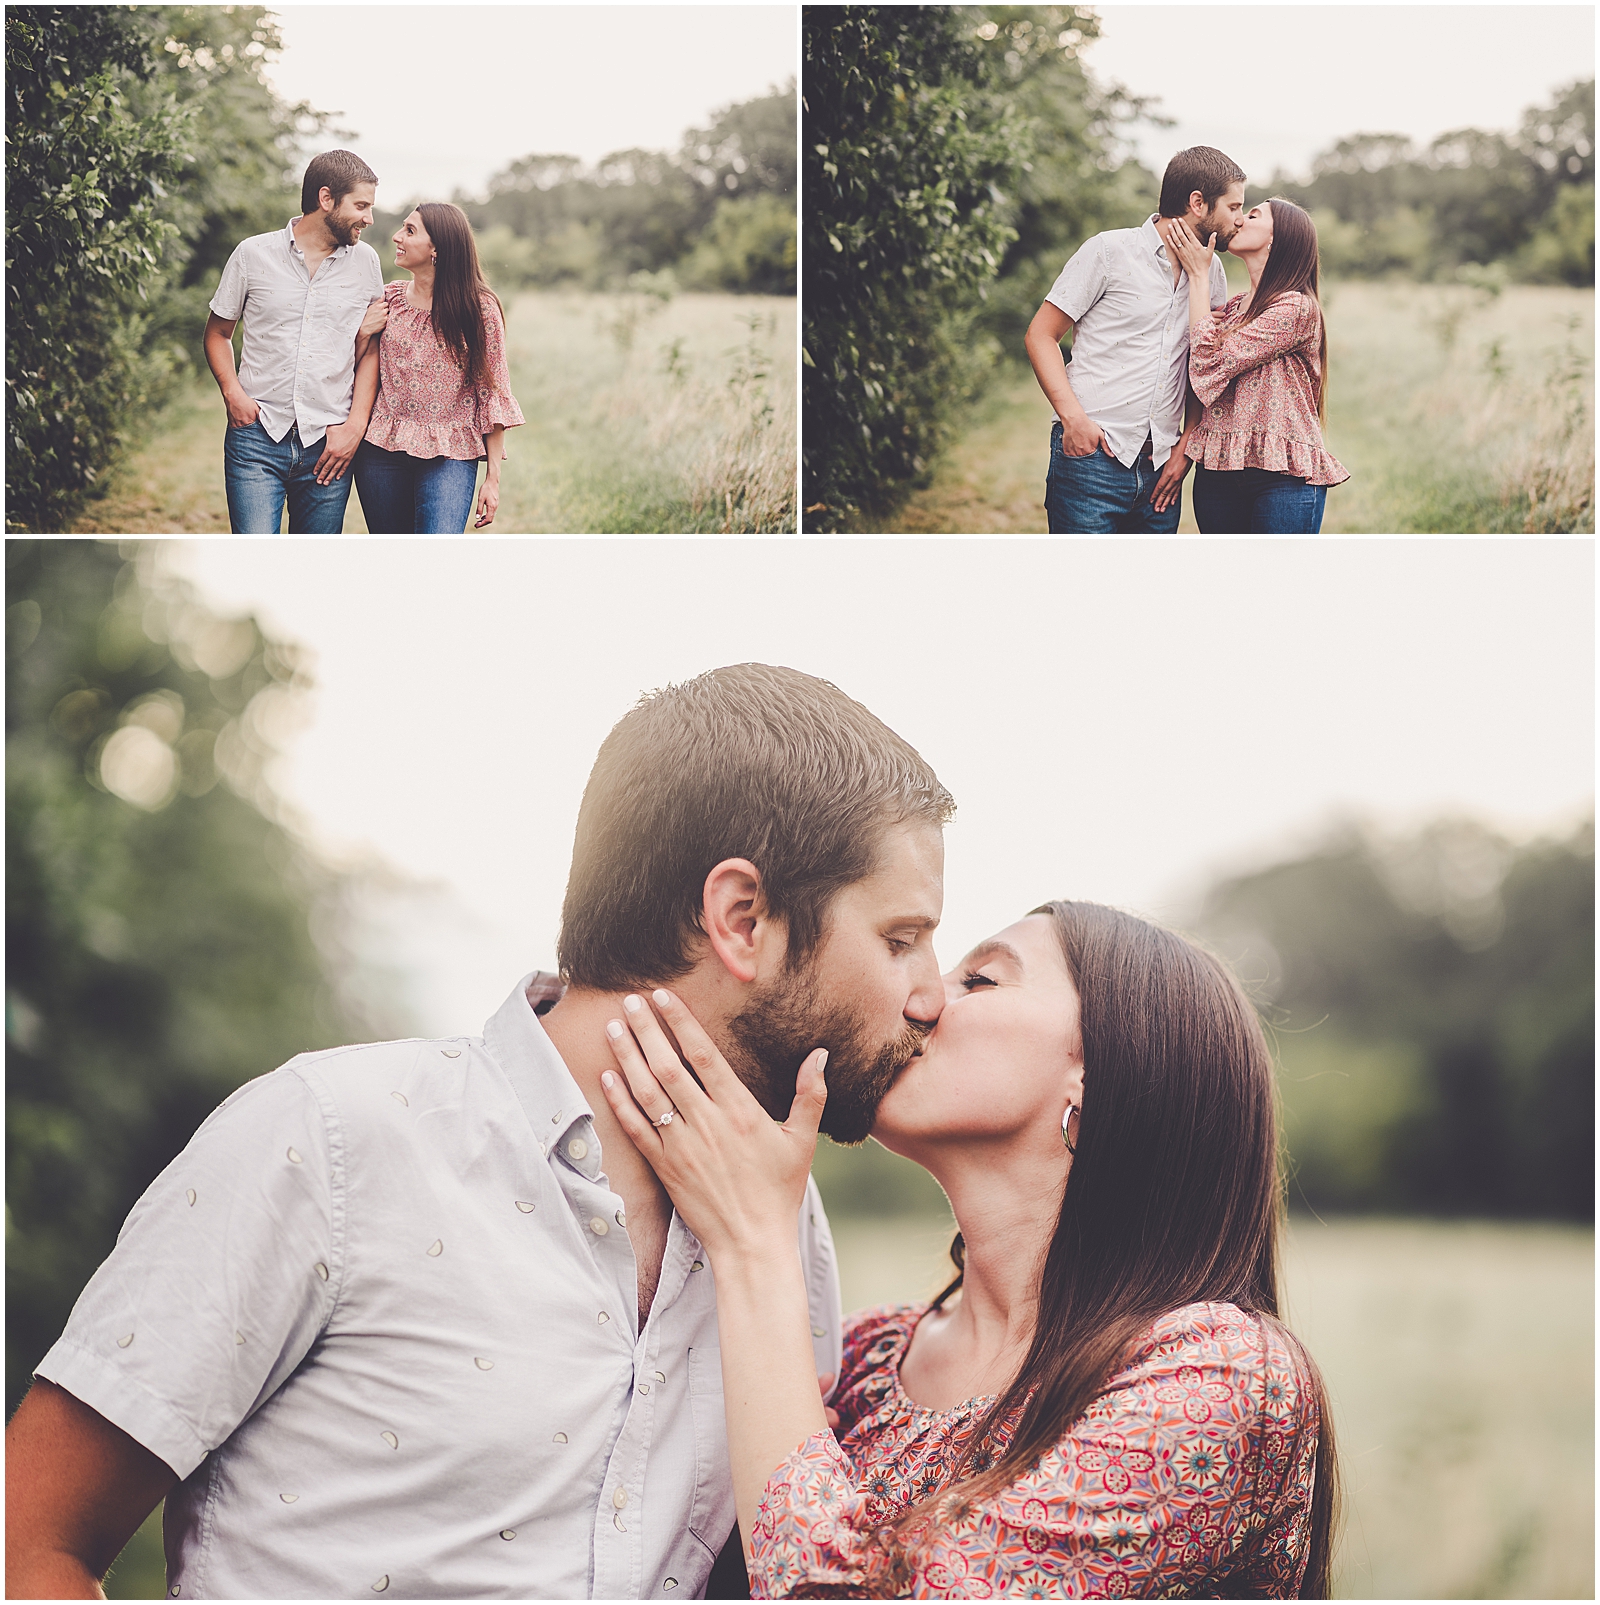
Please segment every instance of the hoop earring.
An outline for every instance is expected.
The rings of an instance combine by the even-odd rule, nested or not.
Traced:
[[[1069,1123],[1072,1115],[1079,1111],[1073,1103],[1068,1103],[1062,1117],[1061,1126],[1062,1139],[1070,1155],[1075,1156],[1076,1149],[1069,1136]]]

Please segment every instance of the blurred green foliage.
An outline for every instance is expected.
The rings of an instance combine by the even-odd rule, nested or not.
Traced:
[[[1479,824],[1446,820],[1407,840],[1391,841],[1352,830],[1306,856],[1224,882],[1207,898],[1199,926],[1253,987],[1275,1029],[1292,1177],[1291,1203],[1317,1209],[1592,1220],[1594,1200],[1594,853],[1592,820],[1569,838],[1514,846]]]
[[[1102,89],[1083,72],[1078,49],[1098,33],[1098,18],[1089,6],[996,7],[844,6],[804,11],[806,253],[803,501],[811,530],[843,529],[861,515],[887,511],[924,477],[956,405],[979,387],[1002,352],[1020,346],[1022,331],[1072,248],[1098,229],[1136,223],[1153,205],[1153,177],[1123,157],[1119,129],[1148,109],[1119,88]]]
[[[200,362],[206,306],[222,264],[239,238],[279,226],[299,208],[288,174],[299,140],[322,131],[327,120],[304,105],[288,106],[271,94],[261,68],[281,41],[271,12],[248,6],[21,6],[6,11],[7,145],[6,164],[7,528],[43,532],[64,529],[103,476],[124,437]]]
[[[294,648],[265,638],[252,621],[217,618],[184,587],[156,575],[152,550],[90,542],[10,540],[6,544],[6,1113],[7,1400],[10,1411],[137,1197],[223,1096],[298,1052],[354,1039],[363,1026],[338,989],[336,884],[306,858],[281,823],[263,770],[309,683]]]
[[[1466,270],[1499,263],[1509,279],[1590,287],[1594,285],[1595,83],[1592,77],[1560,89],[1548,104],[1527,108],[1514,134],[1468,128],[1446,132],[1419,151],[1404,135],[1360,132],[1315,157],[1307,183],[1276,173],[1270,186],[1311,209],[1317,220],[1324,269],[1331,274],[1358,277],[1394,275],[1425,279],[1451,279]]]

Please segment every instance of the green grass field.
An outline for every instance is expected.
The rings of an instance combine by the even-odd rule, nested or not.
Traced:
[[[1332,1401],[1345,1487],[1345,1520],[1336,1562],[1336,1593],[1345,1598],[1592,1598],[1594,1594],[1594,1241],[1592,1232],[1553,1227],[1299,1218],[1292,1227],[1286,1258],[1287,1316],[1323,1369]],[[950,1220],[835,1221],[845,1309],[925,1297],[949,1279]]]
[[[1302,1217],[1292,1227],[1286,1260],[1287,1317],[1314,1353],[1330,1388],[1346,1491],[1343,1534],[1336,1565],[1337,1593],[1346,1598],[1592,1598],[1594,1594],[1593,1322],[1595,1285],[1593,1232],[1554,1227],[1355,1220],[1320,1223]],[[908,1218],[834,1221],[846,1310],[925,1297],[948,1278],[949,1219]],[[152,1518],[118,1564],[107,1587],[113,1598],[159,1598],[164,1582],[158,1518]]]
[[[1578,289],[1511,287],[1496,296],[1463,286],[1346,282],[1325,287],[1330,344],[1327,442],[1352,477],[1328,493],[1323,530],[1330,533],[1594,531],[1594,292]],[[1010,366],[958,426],[928,485],[893,516],[869,527],[881,531],[998,533],[1045,532],[1043,497],[1052,413],[1030,371]],[[1181,531],[1195,533],[1191,489],[1186,483]]]
[[[795,301],[791,298],[686,294],[665,302],[651,295],[525,292],[507,308],[512,387],[528,422],[509,433],[496,533],[767,533],[795,529]],[[111,475],[107,495],[91,504],[75,533],[203,533],[229,530],[221,468],[225,412],[216,387],[207,376],[192,383],[148,426],[138,447]],[[345,531],[365,533],[358,497],[351,493]]]

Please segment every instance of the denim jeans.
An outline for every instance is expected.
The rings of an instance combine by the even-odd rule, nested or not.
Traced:
[[[1211,470],[1195,465],[1193,501],[1196,524],[1201,533],[1319,533],[1328,487],[1310,485],[1302,478],[1252,467],[1234,471]]]
[[[1049,533],[1176,533],[1181,511],[1181,493],[1164,513],[1155,511],[1150,500],[1158,475],[1148,441],[1130,469],[1098,447],[1088,456],[1074,457],[1064,453],[1062,427],[1058,420],[1052,427],[1050,464],[1045,499]]]
[[[370,533],[463,533],[474,503],[477,462],[441,457],[425,459],[381,448],[365,440],[358,449],[354,467],[357,490]]]
[[[350,472],[322,486],[313,477],[324,448],[322,440],[309,449],[301,445],[297,425],[280,441],[274,443],[259,418],[247,427],[227,427],[224,452],[225,482],[231,529],[234,533],[278,534],[286,500],[289,508],[289,534],[340,534],[351,485]]]

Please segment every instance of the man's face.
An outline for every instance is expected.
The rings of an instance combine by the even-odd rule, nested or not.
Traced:
[[[362,231],[372,223],[375,200],[375,184],[365,183],[357,185],[335,204],[329,189],[325,185],[318,195],[324,225],[337,245],[354,246]]]
[[[823,940],[799,972],[788,970],[753,987],[742,1011],[729,1022],[728,1057],[736,1072],[775,1119],[788,1116],[800,1063],[818,1045],[830,1050],[825,1074],[829,1093],[820,1129],[839,1142],[860,1142],[870,1133],[878,1104],[938,1019],[945,998],[931,939],[942,910],[943,837],[938,827],[916,823],[892,826],[885,832],[875,873],[839,891],[828,908]]]
[[[1190,210],[1199,220],[1191,219],[1202,244],[1215,232],[1217,250],[1224,250],[1242,225],[1244,218],[1244,183],[1236,183],[1220,196],[1209,211],[1205,211],[1195,196],[1191,197]]]

